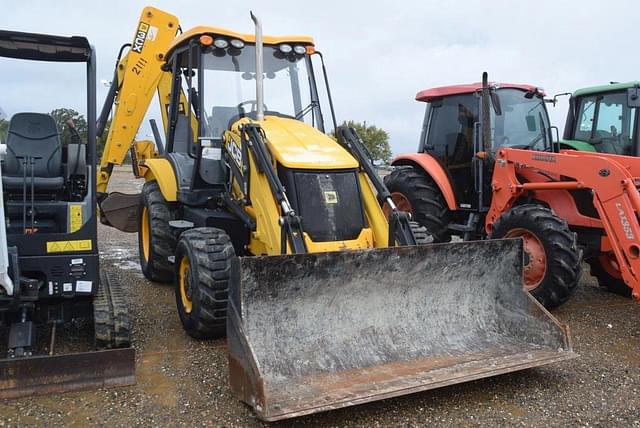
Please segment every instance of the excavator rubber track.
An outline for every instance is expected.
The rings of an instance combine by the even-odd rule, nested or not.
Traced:
[[[235,394],[252,407],[260,419],[274,421],[427,390],[566,360],[574,357],[567,327],[560,324],[522,288],[523,250],[521,240],[494,240],[488,241],[298,255],[240,258],[234,266],[228,325],[230,384]]]

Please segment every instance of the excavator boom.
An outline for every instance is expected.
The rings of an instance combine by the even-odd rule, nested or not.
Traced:
[[[169,103],[170,85],[171,75],[163,71],[164,57],[167,48],[176,35],[179,24],[175,16],[149,6],[143,11],[132,43],[128,51],[116,65],[117,80],[111,82],[117,92],[113,103],[116,107],[113,113],[112,124],[118,124],[110,127],[101,162],[97,183],[99,193],[105,193],[113,166],[122,164],[134,141],[153,97],[157,91],[160,101],[163,121],[166,125],[167,107]],[[106,108],[101,115],[102,120],[108,116],[105,112],[111,109]]]

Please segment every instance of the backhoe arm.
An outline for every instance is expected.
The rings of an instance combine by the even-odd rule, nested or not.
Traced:
[[[177,17],[152,7],[146,7],[142,12],[132,43],[127,53],[117,63],[113,90],[107,98],[99,122],[99,128],[104,129],[104,125],[109,114],[113,110],[112,121],[100,163],[97,179],[97,192],[105,195],[114,164],[121,165],[132,145],[138,157],[150,157],[153,153],[153,143],[146,141],[135,142],[135,138],[149,106],[154,94],[158,93],[165,130],[167,122],[167,109],[163,107],[169,104],[171,85],[171,74],[162,70],[165,52],[178,31],[179,23]]]
[[[492,180],[493,194],[492,204],[488,213],[485,226],[488,233],[497,218],[528,192],[539,190],[557,190],[590,189],[593,194],[593,203],[598,213],[616,259],[622,277],[627,285],[631,288],[636,299],[640,299],[640,197],[638,190],[640,179],[632,174],[632,168],[620,162],[624,157],[599,153],[573,152],[551,153],[511,149],[499,149]],[[563,179],[557,181],[521,182],[518,178],[526,170],[539,171],[550,176],[558,176],[562,175]]]

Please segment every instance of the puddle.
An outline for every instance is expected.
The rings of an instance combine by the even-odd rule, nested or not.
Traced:
[[[138,255],[132,251],[124,248],[109,248],[111,249],[106,249],[100,252],[100,256],[101,260],[109,262],[114,266],[120,269],[130,271],[140,271],[141,267],[138,261]]]

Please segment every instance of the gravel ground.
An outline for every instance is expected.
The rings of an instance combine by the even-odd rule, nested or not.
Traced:
[[[277,426],[454,426],[504,425],[541,426],[640,426],[640,357],[640,307],[629,300],[600,291],[586,269],[579,291],[570,302],[554,312],[555,316],[571,327],[575,349],[580,358],[554,365],[388,400],[273,424]],[[232,396],[227,384],[226,349],[224,340],[198,341],[188,338],[183,332],[176,314],[173,287],[149,282],[141,275],[137,261],[136,236],[100,226],[100,245],[104,267],[118,275],[128,291],[137,359],[137,385],[131,387],[0,401],[0,426],[88,426],[261,426],[248,408]],[[120,190],[135,190],[137,184],[131,181],[128,173],[118,171],[112,183]],[[75,338],[82,326],[74,326],[70,335]]]

